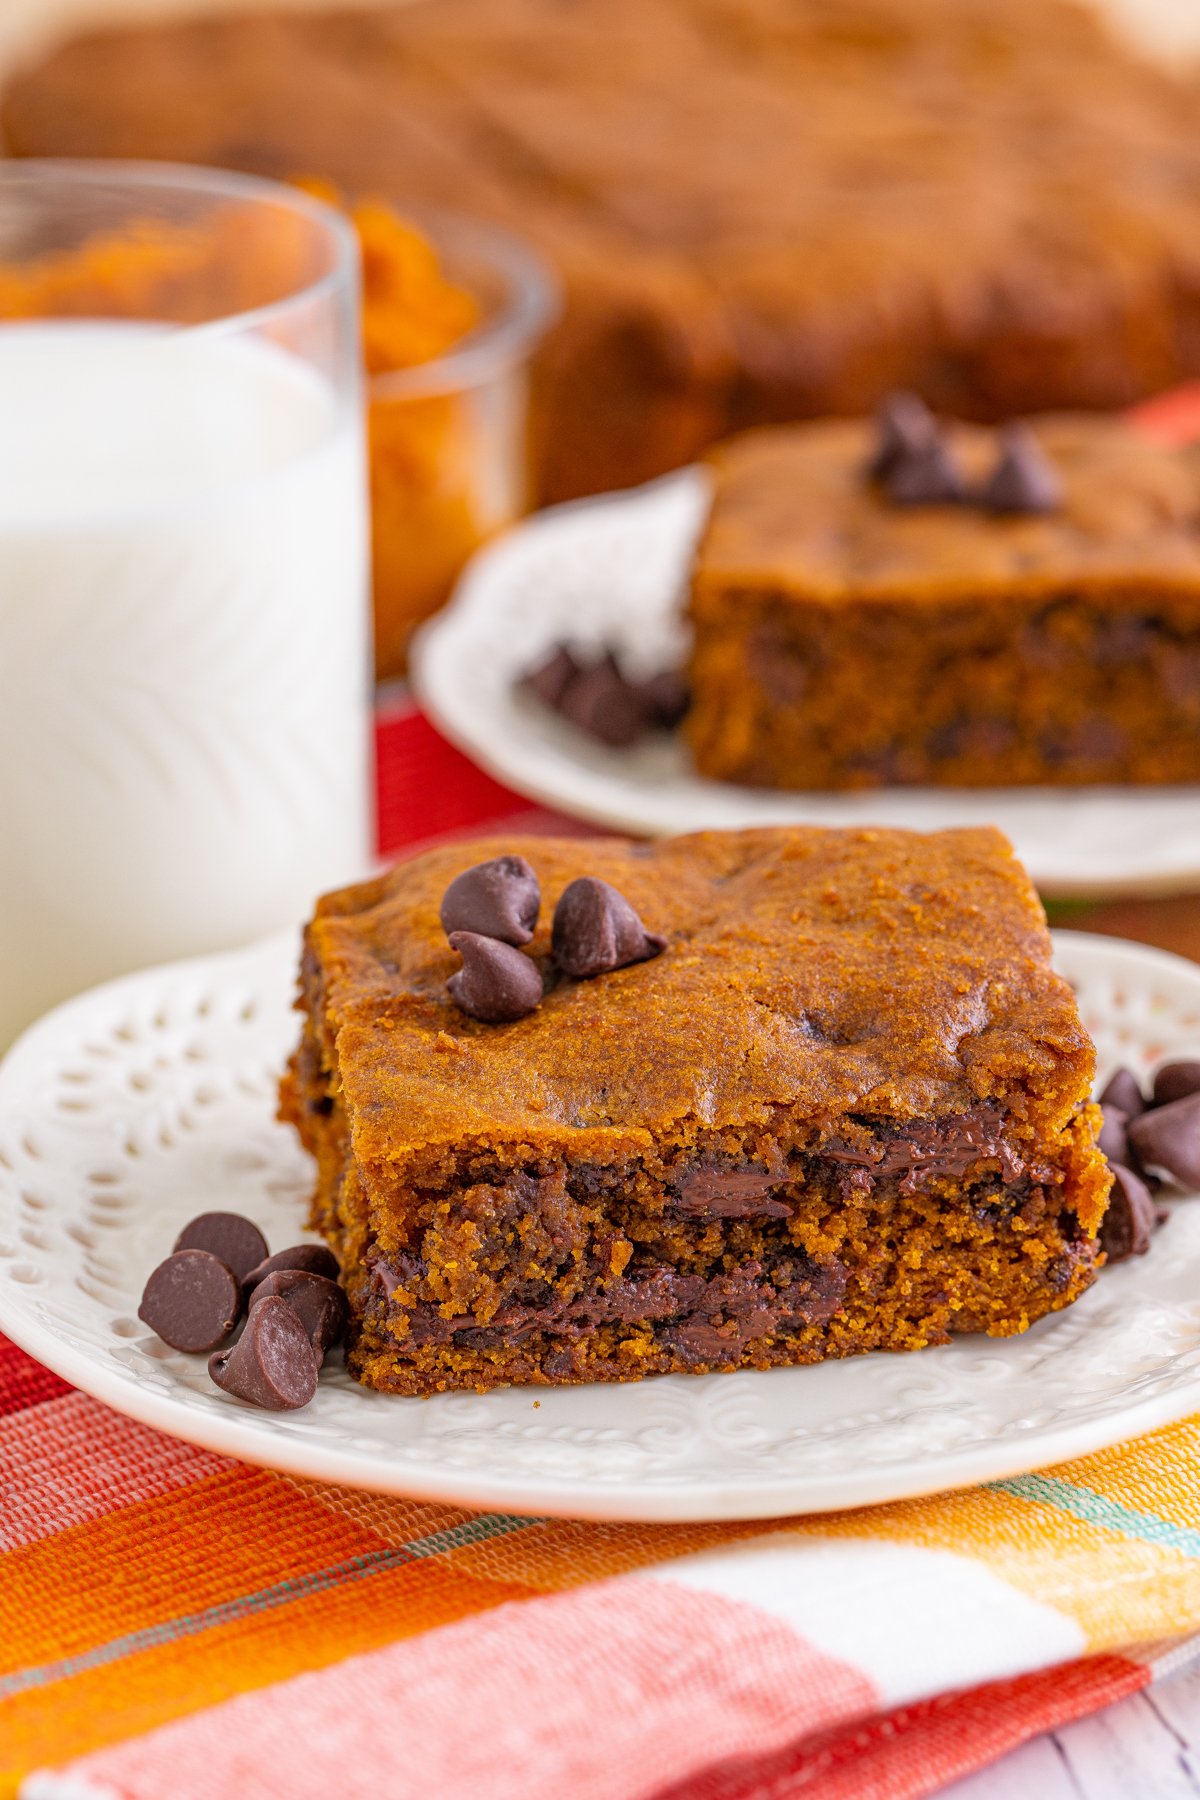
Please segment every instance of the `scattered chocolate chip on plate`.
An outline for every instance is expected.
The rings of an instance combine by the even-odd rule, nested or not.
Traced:
[[[248,1272],[244,1282],[244,1292],[247,1304],[251,1302],[254,1293],[259,1284],[270,1275],[283,1270],[303,1270],[335,1281],[340,1273],[337,1258],[326,1245],[314,1243],[299,1243],[267,1257]]]
[[[189,1353],[208,1353],[227,1340],[242,1313],[241,1283],[233,1270],[210,1251],[186,1247],[173,1253],[155,1268],[147,1279],[137,1314],[170,1347]]]
[[[243,1280],[250,1270],[268,1255],[267,1240],[259,1228],[251,1221],[239,1214],[214,1210],[200,1215],[190,1221],[176,1239],[174,1246],[175,1251],[194,1248],[208,1251],[219,1258],[231,1268],[239,1280]]]
[[[209,1375],[221,1390],[262,1409],[275,1411],[294,1410],[309,1403],[317,1390],[319,1362],[303,1320],[286,1299],[269,1295],[252,1305],[243,1333],[229,1350],[214,1353],[209,1362]]]

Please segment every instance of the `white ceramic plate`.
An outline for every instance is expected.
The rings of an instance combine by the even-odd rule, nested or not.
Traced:
[[[707,506],[705,474],[692,468],[642,489],[553,509],[516,528],[472,561],[450,605],[418,634],[410,657],[411,678],[424,707],[446,735],[493,775],[525,795],[608,828],[652,835],[702,829],[803,822],[842,827],[867,823],[927,829],[991,821],[1005,831],[1043,893],[1068,896],[1182,891],[1200,882],[1200,788],[881,789],[863,792],[783,793],[709,781],[694,774],[677,739],[663,734],[631,750],[607,750],[514,688],[515,681],[564,638],[584,645],[616,644],[630,664],[647,672],[680,661],[686,647],[678,604],[694,542]]]
[[[246,951],[156,969],[103,987],[60,1008],[27,1033],[0,1068],[0,1329],[70,1382],[143,1422],[219,1452],[323,1480],[482,1507],[579,1516],[667,1520],[756,1517],[848,1507],[975,1483],[1077,1455],[1200,1409],[1200,1206],[1178,1203],[1152,1254],[1109,1270],[1074,1307],[1013,1340],[971,1337],[913,1355],[874,1355],[808,1369],[649,1379],[639,1384],[402,1399],[368,1392],[331,1367],[309,1409],[285,1416],[258,1413],[211,1387],[203,1359],[172,1352],[135,1320],[141,1285],[187,1218],[212,1206],[242,1210],[260,1223],[276,1249],[296,1239],[311,1174],[306,1156],[273,1117],[276,1076],[297,1029],[290,1005],[296,944],[290,934]],[[1103,1062],[1146,1068],[1166,1054],[1200,1049],[1200,967],[1118,941],[1062,933],[1057,961],[1075,985]]]

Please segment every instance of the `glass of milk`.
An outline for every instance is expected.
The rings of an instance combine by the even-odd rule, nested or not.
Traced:
[[[356,242],[341,215],[296,191],[262,180],[164,165],[0,163],[0,1048],[44,1009],[88,985],[142,965],[246,942],[303,918],[319,891],[358,878],[369,865],[369,666],[366,527]]]

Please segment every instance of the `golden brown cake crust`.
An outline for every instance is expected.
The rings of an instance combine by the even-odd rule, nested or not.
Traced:
[[[494,839],[433,849],[375,881],[325,898],[307,930],[303,966],[304,1035],[283,1090],[283,1110],[318,1159],[314,1219],[338,1250],[355,1320],[351,1367],[369,1384],[405,1393],[509,1381],[616,1380],[662,1370],[760,1366],[942,1341],[954,1330],[1014,1331],[1071,1300],[1091,1281],[1108,1182],[1088,1101],[1094,1057],[1069,988],[1051,969],[1043,911],[1005,840],[995,831],[842,833],[800,829],[706,834],[642,846],[615,840]],[[528,951],[548,983],[540,1008],[512,1025],[480,1025],[457,1010],[444,986],[456,965],[437,918],[448,882],[478,861],[524,855],[541,877],[543,917]],[[611,882],[669,943],[654,959],[584,982],[556,976],[549,959],[549,920],[562,889],[583,873]]]
[[[1041,515],[995,515],[977,504],[897,505],[866,474],[874,430],[863,422],[824,421],[747,433],[714,451],[715,501],[693,568],[689,607],[694,629],[687,738],[702,774],[766,787],[821,788],[900,783],[963,785],[1156,783],[1200,780],[1200,451],[1155,445],[1114,417],[1062,414],[1029,422],[1061,485],[1061,506]],[[971,491],[977,491],[1001,451],[996,432],[957,425],[945,434]]]
[[[1076,414],[1039,417],[1030,426],[1062,483],[1062,504],[1041,515],[998,515],[970,505],[898,506],[866,475],[876,428],[862,421],[831,420],[745,433],[714,450],[708,459],[716,481],[713,509],[695,561],[692,614],[702,616],[709,593],[758,587],[803,602],[908,601],[915,606],[961,595],[1044,595],[1123,588],[1200,597],[1200,447],[1172,448],[1154,442],[1118,417]],[[1001,452],[998,432],[950,423],[943,432],[970,490],[979,489]]]
[[[514,227],[541,248],[564,276],[567,310],[538,364],[545,498],[629,484],[683,461],[740,424],[866,410],[889,386],[914,385],[942,410],[983,418],[1057,406],[1116,407],[1200,370],[1200,152],[1193,92],[1118,48],[1088,11],[1055,0],[670,0],[423,0],[364,12],[227,18],[126,28],[68,44],[11,85],[2,122],[17,154],[143,156],[244,167],[280,177],[309,172],[404,202],[456,208]]]
[[[1058,1127],[1077,1102],[1077,1081],[1056,1093],[1064,1069],[1085,1074],[1093,1055],[1069,988],[1049,967],[1049,941],[1040,904],[1002,834],[985,828],[924,836],[894,831],[842,832],[799,828],[702,834],[643,845],[614,840],[487,839],[428,852],[371,884],[323,899],[308,932],[307,956],[321,972],[325,1028],[336,1035],[340,1072],[359,1157],[399,1159],[470,1137],[523,1141],[576,1153],[591,1140],[638,1144],[691,1122],[719,1130],[784,1105],[813,1122],[862,1111],[901,1119],[959,1110],[986,1098]],[[438,903],[451,878],[477,861],[508,852],[524,856],[539,870],[543,919],[529,952],[548,964],[550,914],[561,890],[581,873],[595,875],[617,887],[670,947],[664,955],[590,982],[557,981],[536,1013],[510,1026],[488,1026],[469,1019],[448,999],[444,983],[459,965],[438,922]]]

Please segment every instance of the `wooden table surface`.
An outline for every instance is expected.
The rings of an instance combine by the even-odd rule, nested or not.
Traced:
[[[1150,1689],[1087,1719],[1035,1739],[986,1770],[942,1790],[938,1800],[1196,1800],[1200,1793],[1200,1671],[1200,1667],[1168,1678]]]
[[[1142,900],[1127,899],[1096,904],[1075,905],[1053,901],[1048,907],[1053,925],[1092,931],[1136,940],[1200,961],[1200,894],[1187,894],[1158,899]]]

